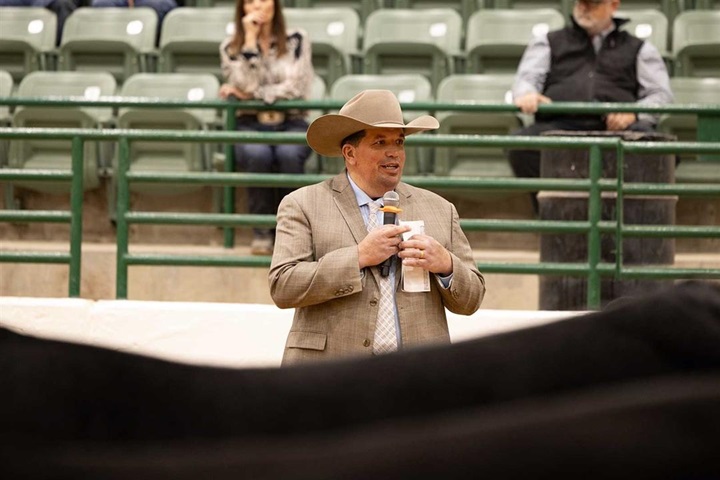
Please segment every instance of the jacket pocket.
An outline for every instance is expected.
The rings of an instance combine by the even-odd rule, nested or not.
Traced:
[[[327,338],[327,335],[322,333],[309,332],[295,331],[291,331],[288,336],[286,347],[289,348],[299,348],[317,350],[325,350]]]

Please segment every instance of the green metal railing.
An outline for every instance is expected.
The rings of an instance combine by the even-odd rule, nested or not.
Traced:
[[[0,169],[0,182],[26,181],[41,182],[70,182],[71,211],[32,211],[0,210],[0,222],[37,222],[66,223],[70,224],[69,252],[7,251],[0,251],[0,262],[65,264],[69,265],[68,284],[68,296],[73,297],[80,297],[82,229],[83,191],[83,138],[74,135],[71,139],[72,148],[71,170],[44,170]]]
[[[15,139],[29,138],[71,140],[73,145],[73,172],[0,169],[0,181],[32,180],[51,177],[73,182],[72,212],[1,212],[0,221],[70,221],[72,226],[70,254],[26,254],[0,252],[0,261],[68,262],[70,266],[70,296],[79,296],[82,198],[83,141],[119,141],[117,181],[117,298],[127,298],[128,267],[132,265],[162,265],[267,267],[270,257],[250,257],[141,254],[129,253],[129,224],[214,225],[232,232],[232,227],[267,227],[276,225],[273,215],[245,215],[232,213],[231,193],[236,186],[276,186],[297,187],[323,181],[328,175],[250,174],[232,172],[232,143],[296,144],[305,142],[304,134],[286,133],[235,132],[231,113],[224,132],[67,129],[18,129],[0,128],[0,138]],[[593,138],[480,136],[462,135],[418,135],[407,138],[408,146],[583,148],[590,150],[590,178],[579,180],[551,179],[491,179],[487,178],[405,177],[406,182],[425,188],[439,189],[588,191],[589,195],[589,221],[525,221],[462,219],[461,225],[464,230],[551,233],[584,233],[588,235],[588,261],[584,263],[545,263],[531,264],[478,262],[478,268],[487,273],[555,274],[588,277],[588,308],[599,307],[600,277],[631,278],[720,278],[720,269],[681,269],[669,267],[624,267],[620,251],[614,264],[600,262],[600,233],[615,233],[617,248],[622,249],[622,238],[631,236],[720,238],[720,228],[711,227],[624,225],[622,221],[622,200],[624,194],[681,195],[720,197],[720,184],[624,184],[621,173],[616,180],[600,179],[601,150],[615,149],[620,167],[625,153],[670,153],[719,154],[720,142],[624,142],[618,138]],[[130,143],[137,140],[150,141],[215,142],[227,144],[226,173],[166,173],[130,172]],[[130,184],[136,182],[223,186],[226,193],[224,213],[202,214],[147,212],[132,212],[129,208]],[[714,123],[720,116],[720,106],[686,106],[640,107],[636,105],[602,104],[582,105],[581,112],[650,111],[658,113],[696,113]],[[422,110],[517,111],[512,105],[415,103],[402,108]],[[228,108],[228,102],[219,102],[129,101],[123,98],[121,106],[217,108]],[[617,191],[618,221],[600,221],[600,194],[604,191]],[[309,102],[283,102],[285,108],[335,109],[341,106],[339,102]],[[94,106],[114,106],[119,99],[95,102],[79,101]],[[28,100],[0,98],[0,103],[15,104],[29,105]],[[78,105],[78,100],[57,99],[54,106]],[[258,103],[251,107],[261,109],[271,107]],[[252,102],[244,103],[242,108],[250,108]],[[572,111],[575,104],[564,104]],[[233,105],[229,113],[239,106]]]
[[[620,255],[615,265],[600,262],[599,240],[601,232],[615,232],[619,246],[624,235],[689,236],[720,238],[720,227],[695,228],[678,226],[625,226],[620,222],[600,222],[600,192],[617,190],[620,203],[623,194],[686,195],[720,196],[720,185],[688,185],[622,184],[622,175],[616,180],[601,180],[600,175],[601,149],[616,149],[620,163],[625,151],[644,152],[720,153],[720,143],[707,143],[641,142],[627,143],[615,138],[589,138],[429,135],[409,137],[408,144],[433,145],[557,148],[590,148],[590,178],[579,180],[551,179],[512,179],[409,177],[405,179],[408,183],[427,188],[460,188],[518,190],[589,191],[589,218],[587,222],[463,220],[461,224],[466,230],[521,231],[535,231],[543,233],[586,233],[589,239],[587,263],[540,263],[536,264],[478,263],[480,270],[490,273],[562,274],[588,277],[588,308],[599,307],[599,285],[601,275],[612,275],[618,278],[664,277],[669,278],[720,278],[720,269],[685,269],[654,267],[623,267]],[[140,140],[206,142],[233,142],[297,143],[305,140],[303,134],[272,134],[256,132],[212,132],[62,129],[0,129],[0,138],[72,139],[74,146],[73,164],[81,173],[83,141],[115,140],[119,142],[117,225],[117,298],[127,298],[128,266],[138,265],[269,266],[269,257],[251,257],[139,254],[129,252],[128,225],[135,223],[231,226],[272,226],[276,220],[273,216],[230,214],[192,214],[149,212],[130,212],[129,207],[130,182],[216,185],[220,186],[300,186],[322,181],[327,175],[290,175],[227,173],[182,173],[168,174],[130,171],[130,142]],[[43,172],[10,172],[10,179],[29,179],[42,176]],[[71,250],[79,252],[80,239],[74,236]],[[73,216],[79,217],[82,207],[74,202]],[[67,171],[62,178],[68,180]]]
[[[622,256],[618,254],[616,264],[600,263],[600,234],[604,232],[615,233],[617,245],[621,245],[624,236],[648,236],[679,237],[688,236],[720,238],[720,227],[650,226],[624,226],[620,218],[617,222],[600,222],[600,193],[609,190],[618,192],[618,211],[622,210],[622,194],[687,195],[720,196],[720,185],[687,185],[623,184],[621,175],[616,181],[600,179],[602,149],[615,149],[618,153],[618,162],[622,162],[625,151],[644,152],[719,153],[720,143],[697,144],[693,143],[627,143],[617,139],[587,138],[429,135],[408,137],[408,146],[417,145],[570,148],[590,148],[590,178],[586,180],[540,179],[535,180],[515,179],[407,177],[406,182],[426,188],[458,188],[520,190],[589,191],[589,221],[531,221],[463,220],[460,225],[466,230],[521,231],[549,233],[587,233],[588,239],[588,263],[549,263],[527,264],[478,262],[478,268],[487,273],[508,273],[586,275],[588,279],[588,308],[598,308],[600,303],[600,275],[612,275],[618,278],[720,278],[720,269],[693,269],[633,267],[622,266]],[[275,226],[275,217],[270,215],[188,214],[128,211],[129,184],[133,182],[154,183],[200,184],[222,186],[280,186],[297,187],[322,181],[327,175],[255,174],[229,173],[161,174],[129,171],[129,139],[123,139],[118,172],[118,269],[117,298],[127,298],[127,268],[131,265],[158,265],[269,266],[270,258],[244,257],[144,254],[130,254],[127,249],[127,230],[130,223],[169,224],[197,224],[223,226]],[[296,134],[243,133],[243,140],[251,142],[285,143],[282,139],[298,139]]]
[[[270,104],[255,100],[232,101],[218,99],[197,101],[161,98],[108,96],[90,100],[80,97],[0,97],[0,105],[16,106],[69,107],[87,106],[121,108],[178,108],[201,109],[213,108],[224,112],[224,128],[226,132],[234,132],[236,128],[235,112],[239,109],[250,110],[315,110],[330,111],[340,109],[345,102],[336,100],[285,100]],[[604,114],[616,112],[648,113],[653,114],[688,114],[697,116],[697,140],[701,142],[720,142],[720,105],[691,104],[679,105],[642,105],[635,103],[598,103],[564,102],[539,105],[539,113],[548,114],[556,113],[575,114]],[[476,102],[419,102],[401,103],[403,110],[436,112],[441,111],[473,112],[477,113],[492,112],[503,112],[518,113],[519,109],[515,105],[504,103]],[[223,191],[223,211],[227,213],[233,212],[235,203],[235,193],[232,187],[225,187]],[[225,143],[225,172],[234,171],[234,151],[231,143]],[[227,227],[224,231],[224,244],[228,248],[234,244],[234,230]]]

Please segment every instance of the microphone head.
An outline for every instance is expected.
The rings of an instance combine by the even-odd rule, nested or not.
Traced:
[[[385,207],[399,207],[399,195],[394,191],[387,191],[383,196],[383,203]]]

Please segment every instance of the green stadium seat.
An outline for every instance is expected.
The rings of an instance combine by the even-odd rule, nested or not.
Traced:
[[[672,53],[674,57],[675,76],[699,77],[720,77],[720,10],[709,10],[705,11],[693,10],[680,13],[675,19],[673,25]]]
[[[524,10],[531,10],[551,8],[561,13],[566,18],[572,11],[574,2],[571,0],[486,0],[486,8]],[[621,5],[624,5],[624,0]]]
[[[197,7],[202,8],[219,7],[223,8],[226,7],[230,7],[235,8],[237,1],[235,0],[186,0],[184,6],[187,7]],[[293,0],[283,0],[283,6],[287,7],[292,6]]]
[[[455,64],[461,53],[461,38],[462,18],[458,12],[450,8],[442,9],[385,9],[377,10],[370,14],[365,25],[363,52],[364,60],[364,73],[373,74],[396,74],[419,73],[427,76],[435,90],[443,78],[455,72]]]
[[[19,83],[27,73],[39,70],[49,70],[52,65],[51,54],[55,48],[57,25],[56,15],[48,9],[37,7],[1,7],[0,12],[0,67],[10,73],[15,83]]]
[[[292,5],[285,3],[285,7],[306,8],[312,8],[312,9],[329,7],[333,8],[342,7],[346,7],[353,8],[358,14],[363,25],[370,13],[378,9],[384,8],[389,0],[294,0]]]
[[[284,13],[287,26],[303,29],[309,36],[312,44],[312,54],[314,71],[321,76],[327,85],[331,85],[338,77],[355,72],[354,63],[359,58],[358,41],[360,33],[360,19],[357,12],[353,9],[348,7],[326,8],[285,8]]]
[[[130,147],[130,167],[131,171],[178,172],[203,171],[211,169],[210,151],[205,144],[194,142],[163,141],[133,141]],[[133,75],[123,85],[120,93],[121,97],[142,97],[199,101],[217,99],[220,83],[213,74],[146,73]],[[118,127],[123,129],[182,130],[206,130],[215,124],[217,113],[215,109],[137,108],[122,108],[119,112],[117,123]],[[177,186],[164,184],[160,186],[135,184],[132,191],[157,194],[175,194],[197,189],[198,187]]]
[[[478,9],[483,8],[484,0],[449,0],[445,1],[437,0],[393,0],[393,8],[406,9],[429,8],[452,8],[458,12],[462,16],[463,39],[466,24],[471,15]]]
[[[171,10],[165,17],[161,31],[158,66],[158,71],[165,73],[212,73],[222,82],[222,76],[219,47],[223,40],[234,33],[234,7],[221,7],[199,8],[181,7]]]
[[[312,85],[311,93],[309,97],[310,100],[323,100],[327,98],[328,90],[327,86],[322,77],[315,73]],[[312,151],[311,154],[306,163],[305,172],[310,173],[318,173],[321,171],[320,158],[316,152]],[[318,109],[308,110],[308,116],[307,120],[309,124],[315,119],[325,113],[323,110]]]
[[[14,81],[12,76],[7,70],[0,70],[0,97],[10,97],[14,87]],[[0,105],[0,125],[6,126],[10,124],[11,118],[10,107],[7,105]]]
[[[9,97],[11,96],[14,85],[13,79],[10,73],[4,70],[0,70],[0,97]],[[0,139],[0,168],[4,168],[7,164],[8,160],[9,139]],[[0,127],[6,127],[10,126],[12,117],[9,106],[5,105],[0,105]]]
[[[663,58],[669,59],[670,55],[668,48],[669,44],[668,39],[668,19],[661,11],[654,9],[647,9],[643,10],[625,10],[616,12],[616,16],[622,18],[626,18],[630,21],[623,25],[622,29],[627,31],[637,37],[650,42],[658,49]]]
[[[534,35],[540,35],[563,27],[565,23],[563,15],[556,10],[546,8],[533,10],[522,10],[490,9],[477,11],[471,17],[468,22],[465,52],[467,56],[466,73],[515,73],[526,46]]]
[[[514,174],[502,148],[460,147],[436,147],[435,152],[435,160],[434,171],[436,175],[445,176],[503,177],[513,178]],[[511,92],[514,79],[513,74],[460,74],[447,77],[440,85],[437,95],[437,102],[471,102],[512,103]],[[520,118],[513,112],[490,112],[486,113],[445,111],[436,113],[440,123],[439,134],[493,135],[506,135],[521,126]]]
[[[22,97],[72,96],[91,100],[116,94],[116,83],[114,77],[106,72],[32,72],[25,77],[18,87],[17,96]],[[19,106],[13,114],[12,128],[97,128],[111,124],[113,119],[112,109],[107,107],[65,107]],[[10,141],[9,165],[14,168],[37,169],[71,169],[71,142],[67,140],[55,140],[24,139]],[[92,189],[98,186],[102,160],[99,143],[86,141],[84,145],[84,189]],[[55,193],[68,191],[70,184],[59,182],[44,182],[40,183],[17,183],[17,185],[43,192]]]
[[[110,72],[120,84],[133,74],[149,70],[154,49],[158,25],[156,12],[147,6],[136,8],[79,8],[68,17],[65,24],[59,52],[59,69],[64,71],[93,72],[101,71]]]
[[[694,5],[695,9],[703,10],[720,9],[720,0],[695,0]]]
[[[720,105],[720,78],[706,78],[672,77],[670,80],[676,104],[695,104],[699,105],[708,104]],[[720,183],[720,161],[698,161],[697,155],[683,154],[676,171],[676,181],[681,182],[703,183],[707,182]],[[666,133],[676,135],[680,141],[697,141],[697,115],[666,114],[661,117],[659,124],[659,130]]]
[[[322,77],[315,73],[312,84],[310,97],[308,98],[311,100],[323,100],[327,97],[328,89],[326,84]],[[314,119],[323,114],[323,110],[311,110],[308,114],[308,122],[312,122]]]
[[[655,10],[663,13],[670,23],[672,22],[679,12],[688,8],[691,2],[683,0],[622,0],[620,6],[623,11],[632,10]]]
[[[433,100],[432,86],[427,78],[420,74],[356,74],[342,77],[331,86],[329,98],[336,100],[347,101],[361,91],[367,89],[386,89],[392,91],[402,104],[412,103],[417,101],[428,102]],[[429,148],[408,147],[407,152],[404,173],[410,175],[427,173],[431,159],[431,152]],[[343,159],[327,158],[323,163],[326,172],[333,173],[341,171],[344,166]],[[404,111],[405,122],[429,112],[414,111]]]

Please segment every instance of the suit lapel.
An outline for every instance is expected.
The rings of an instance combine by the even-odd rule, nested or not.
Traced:
[[[367,234],[367,229],[358,205],[354,192],[349,183],[345,170],[332,179],[332,188],[334,192],[334,201],[342,217],[347,224],[356,242],[359,243]]]
[[[395,190],[400,195],[399,207],[402,211],[399,216],[400,220],[418,220],[415,205],[412,196],[412,192],[405,183],[400,182]],[[395,263],[395,269],[396,290],[401,290],[401,271],[402,263],[400,258],[398,257]]]
[[[368,235],[367,227],[360,211],[355,194],[347,178],[347,174],[344,170],[342,173],[333,178],[332,187],[335,193],[334,200],[342,217],[347,224],[355,240],[358,244]],[[368,268],[367,271],[371,273],[377,285],[379,285],[379,272],[378,268]]]
[[[399,207],[402,211],[400,214],[400,220],[417,220],[416,216],[415,207],[412,196],[412,193],[407,184],[400,182],[397,187],[396,192],[400,195]]]
[[[347,224],[355,240],[358,244],[364,239],[368,232],[357,202],[355,195],[347,178],[347,173],[344,171],[332,178],[331,184],[334,194],[334,201],[342,217]],[[400,207],[402,211],[400,218],[406,220],[412,220],[417,219],[416,209],[413,200],[411,191],[406,184],[401,182],[396,189],[400,197]],[[395,263],[396,271],[395,281],[398,288],[401,275],[401,262],[399,257]],[[377,268],[369,269],[376,278],[379,274]]]

